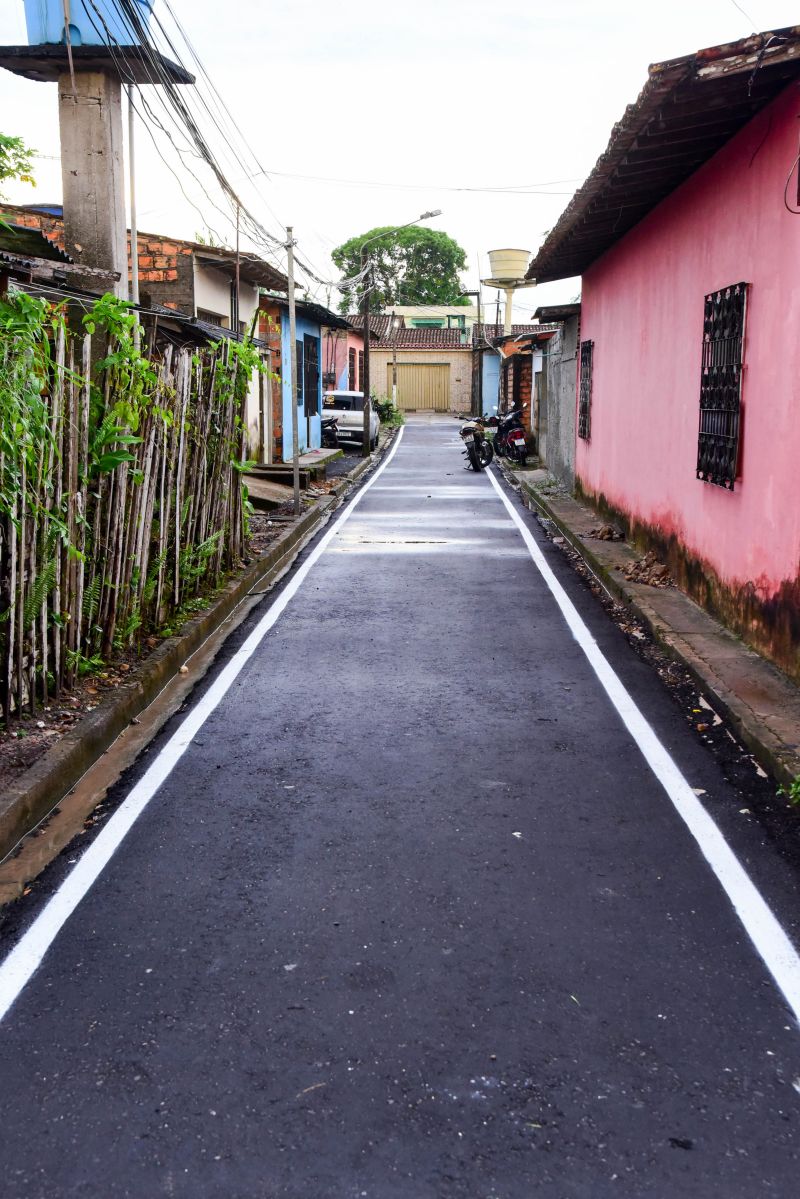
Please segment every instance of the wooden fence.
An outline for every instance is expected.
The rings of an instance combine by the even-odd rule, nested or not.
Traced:
[[[246,520],[239,467],[244,457],[244,402],[252,370],[236,344],[226,343],[201,351],[167,349],[156,361],[126,354],[108,333],[74,335],[62,320],[55,321],[40,345],[0,332],[0,415],[3,425],[0,447],[0,700],[5,723],[72,686],[79,675],[98,667],[113,653],[166,626],[203,589],[214,584],[241,560],[245,550]],[[93,364],[93,339],[102,358]]]

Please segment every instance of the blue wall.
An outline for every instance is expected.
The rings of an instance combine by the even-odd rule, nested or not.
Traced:
[[[322,349],[320,324],[310,321],[298,314],[296,321],[296,336],[298,341],[302,341],[305,336],[314,336],[317,340],[318,350],[319,372],[317,406],[318,414],[307,419],[306,402],[301,390],[298,409],[299,443],[301,454],[309,449],[317,449],[321,447],[321,420],[319,415],[322,405]],[[283,419],[283,461],[291,461],[293,449],[292,444],[292,397],[288,380],[284,374],[282,381]],[[287,362],[289,354],[295,355],[295,348],[290,343],[289,315],[287,310],[281,310],[281,323],[282,361]],[[292,362],[297,360],[293,357]]]
[[[499,406],[500,376],[500,355],[486,351],[482,355],[482,398],[483,416],[488,417],[496,414]]]

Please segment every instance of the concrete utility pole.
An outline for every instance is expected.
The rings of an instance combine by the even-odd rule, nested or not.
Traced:
[[[297,373],[296,354],[296,314],[293,227],[287,227],[287,264],[290,343],[288,363],[284,364],[284,378],[288,380],[292,411],[293,484],[294,492],[294,513],[299,515],[300,509],[299,433],[298,402],[298,382],[295,377]]]
[[[109,71],[92,70],[61,74],[58,81],[59,121],[61,142],[65,249],[79,263],[120,273],[114,292],[123,299],[128,295],[128,260],[124,194],[123,133],[120,78]]]
[[[393,356],[392,367],[392,403],[393,409],[397,410],[397,333],[399,326],[399,320],[393,310],[391,319],[392,339],[392,352]]]
[[[138,242],[135,154],[135,114],[133,104],[133,85],[127,86],[128,113],[128,146],[130,201],[130,301],[138,306],[140,298],[139,286]],[[141,326],[137,315],[134,331],[134,346],[139,351],[141,344]]]
[[[369,319],[370,275],[365,275],[362,281],[363,289],[362,307],[363,319],[363,363],[361,385],[363,396],[362,439],[362,457],[367,458],[370,453],[370,328]],[[366,250],[366,242],[361,248],[361,269],[363,274],[367,269],[369,261]]]
[[[114,41],[111,33],[100,34],[86,7],[99,12],[99,2],[85,5],[63,1],[63,22],[54,19],[59,5],[26,2],[25,13],[31,44],[0,47],[0,66],[31,80],[57,84],[62,167],[65,249],[78,265],[93,269],[82,282],[89,292],[97,289],[98,272],[118,275],[114,290],[121,299],[129,296],[122,102],[122,79],[132,84],[157,86],[162,78],[181,86],[195,83],[195,77],[151,48],[145,56],[140,45],[105,44],[104,38]],[[119,4],[102,6],[115,30]],[[81,38],[70,36],[74,25]],[[132,235],[137,228],[132,212]]]

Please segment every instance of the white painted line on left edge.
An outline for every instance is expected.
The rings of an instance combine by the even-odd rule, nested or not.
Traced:
[[[522,536],[532,559],[559,607],[573,636],[583,651],[612,703],[653,773],[667,794],[731,902],[738,917],[798,1022],[800,1018],[800,957],[782,926],[730,847],[718,826],[702,805],[673,759],[601,650],[585,623],[548,564],[539,546],[491,471],[486,471],[491,483]]]
[[[366,493],[392,461],[402,440],[403,430],[401,426],[390,454],[335,521],[208,690],[188,715],[49,901],[43,910],[0,966],[0,1022],[4,1018],[41,963],[60,930],[86,895],[139,817],[170,774],[208,718],[219,705],[246,664],[302,585],[309,573],[343,525],[348,521]]]

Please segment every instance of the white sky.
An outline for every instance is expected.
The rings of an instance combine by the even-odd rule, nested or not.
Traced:
[[[327,254],[334,245],[373,226],[407,222],[426,210],[441,208],[444,214],[431,223],[459,240],[468,254],[467,287],[489,274],[486,250],[505,245],[535,250],[605,146],[612,127],[646,82],[647,64],[799,21],[798,5],[787,0],[741,0],[749,20],[732,0],[674,0],[656,4],[641,0],[405,0],[388,3],[377,0],[237,0],[169,0],[209,74],[267,171],[376,182],[388,186],[353,186],[273,175],[257,180],[258,195],[242,177],[248,169],[231,165],[227,172],[261,221],[278,234],[282,223],[293,224],[300,252],[326,278],[336,276]],[[44,156],[37,163],[38,188],[10,185],[6,192],[15,203],[60,201],[61,190],[55,85],[35,84],[0,70],[0,130],[21,136]],[[188,204],[142,130],[137,140],[139,228],[192,238],[206,224],[232,237],[189,178],[184,187],[204,211],[200,215]],[[565,281],[518,294],[514,313],[521,319],[538,304],[574,298],[578,281]],[[0,0],[0,43],[26,42],[23,0]],[[538,184],[551,195],[485,194],[440,189]]]

